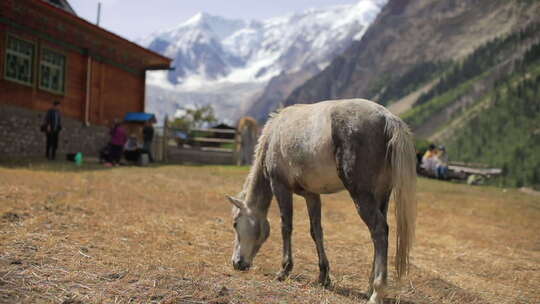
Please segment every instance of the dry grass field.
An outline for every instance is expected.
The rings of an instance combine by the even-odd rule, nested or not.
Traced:
[[[309,223],[304,201],[296,196],[293,242],[295,268],[286,282],[274,281],[274,274],[279,270],[281,257],[280,219],[274,202],[270,211],[271,237],[261,250],[250,272],[234,272],[230,263],[233,235],[230,217],[231,205],[224,199],[224,194],[237,194],[249,169],[234,167],[178,166],[124,167],[105,169],[95,164],[76,169],[73,164],[60,162],[52,164],[38,163],[0,164],[0,303],[326,303],[366,303],[365,293],[372,256],[372,246],[367,229],[356,213],[346,192],[323,197],[323,223],[333,285],[330,289],[319,288],[315,282],[318,274],[317,255],[309,233]],[[398,287],[395,281],[392,261],[386,303],[540,303],[540,197],[510,189],[475,187],[419,178],[418,191],[419,207],[416,244],[413,253],[410,277]],[[394,254],[394,218],[390,216],[390,254]]]

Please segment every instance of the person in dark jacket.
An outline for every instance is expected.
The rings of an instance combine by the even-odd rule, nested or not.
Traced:
[[[152,147],[152,143],[154,135],[154,129],[152,125],[154,120],[150,120],[146,122],[143,128],[143,148],[144,152],[148,154],[149,159],[150,163],[154,161],[151,149]]]
[[[58,145],[59,134],[62,129],[61,115],[60,110],[60,102],[58,101],[53,102],[53,107],[48,110],[45,115],[43,124],[41,128],[45,132],[46,136],[46,157],[50,160],[54,160],[56,156],[56,152]]]

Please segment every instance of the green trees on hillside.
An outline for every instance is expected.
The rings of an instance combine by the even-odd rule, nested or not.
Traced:
[[[530,66],[540,60],[540,42],[530,45],[533,38],[524,43],[526,38],[536,37],[540,39],[540,24],[532,24],[525,30],[515,33],[503,39],[496,39],[482,46],[471,54],[462,64],[453,64],[435,87],[419,98],[412,109],[403,114],[402,118],[414,129],[419,128],[432,117],[465,96],[471,96],[479,101],[479,96],[474,97],[474,92],[471,91],[476,83],[488,77],[494,77],[494,88],[498,87],[508,75],[502,74],[492,69],[505,58],[513,60],[513,69],[505,69],[507,73],[524,74]]]
[[[415,106],[423,104],[429,101],[436,96],[440,95],[483,73],[512,55],[515,49],[522,46],[523,42],[537,34],[540,30],[540,23],[535,23],[518,32],[516,32],[504,38],[497,38],[485,44],[478,48],[460,63],[455,63],[432,89],[420,96],[415,103]]]
[[[533,37],[540,31],[540,23],[534,23],[522,30],[501,38],[497,38],[481,46],[463,60],[463,62],[421,62],[410,67],[404,74],[397,77],[387,74],[381,75],[371,86],[367,93],[367,97],[375,100],[384,105],[403,97],[412,92],[444,72],[444,74],[436,85],[428,91],[422,94],[415,102],[415,106],[424,104],[436,97],[441,95],[484,73],[496,65],[511,57],[517,47],[522,47],[524,42]],[[532,61],[533,58],[527,58],[528,55],[533,57],[538,55],[538,50],[531,50],[524,58],[524,61]]]
[[[526,52],[521,60],[516,61],[515,68],[516,66],[516,71],[522,72],[526,71],[529,66],[540,59],[540,42],[531,46]]]
[[[389,79],[381,79],[381,86],[375,86],[371,93],[367,93],[369,98],[374,98],[370,95],[379,94],[380,87],[385,86],[385,87],[377,99],[378,102],[382,104],[387,104],[391,101],[401,98],[412,92],[430,80],[434,78],[435,75],[443,71],[450,64],[443,62],[433,62],[429,61],[419,63],[413,66],[404,73],[404,74],[397,78],[388,80]]]
[[[465,127],[456,133],[454,139],[449,145],[448,149],[453,158],[469,162],[480,162],[503,168],[503,176],[496,181],[503,186],[540,186],[540,74],[531,78],[522,78],[518,80],[511,78],[501,83],[493,95],[492,106],[487,109],[480,115],[469,121]]]

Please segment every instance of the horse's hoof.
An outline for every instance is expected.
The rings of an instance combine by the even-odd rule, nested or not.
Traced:
[[[323,287],[327,289],[331,287],[332,283],[331,284],[331,279],[328,277],[327,277],[323,279],[319,278],[319,284]]]
[[[373,294],[374,290],[371,286],[370,288],[367,292],[366,294],[368,299],[370,299]]]
[[[287,279],[288,275],[288,273],[281,271],[276,275],[276,280],[281,281],[283,281]]]
[[[374,291],[373,294],[370,295],[369,298],[368,304],[383,304],[383,298],[382,296],[377,294]]]

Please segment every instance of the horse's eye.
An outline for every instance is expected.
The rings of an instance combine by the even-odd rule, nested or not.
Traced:
[[[236,229],[237,225],[237,224],[235,221],[233,224],[233,228]]]

